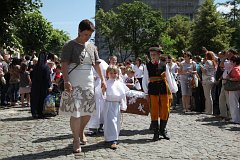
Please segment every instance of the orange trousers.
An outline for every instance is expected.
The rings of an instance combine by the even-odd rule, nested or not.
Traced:
[[[158,120],[160,117],[160,120],[168,120],[170,109],[169,98],[167,94],[165,95],[149,95],[149,100],[150,106],[149,104],[151,116],[151,120],[154,121]]]

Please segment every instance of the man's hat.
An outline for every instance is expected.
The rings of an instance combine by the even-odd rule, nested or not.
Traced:
[[[163,53],[163,51],[161,47],[151,47],[150,46],[149,51],[153,51],[160,52],[162,55]]]

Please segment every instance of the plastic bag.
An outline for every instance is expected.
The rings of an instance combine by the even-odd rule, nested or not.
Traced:
[[[43,113],[45,114],[56,115],[55,100],[56,100],[54,95],[51,95],[51,94],[47,96],[44,101],[44,108]]]

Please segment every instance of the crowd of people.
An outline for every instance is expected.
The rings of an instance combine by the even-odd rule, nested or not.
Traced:
[[[228,91],[223,88],[227,80],[240,81],[240,58],[236,50],[232,49],[222,51],[217,54],[203,47],[204,57],[194,56],[188,51],[183,51],[183,55],[176,59],[171,55],[166,55],[159,44],[150,45],[149,52],[144,59],[136,58],[135,65],[131,60],[127,60],[123,63],[118,63],[117,56],[109,56],[109,64],[98,57],[97,49],[94,45],[88,41],[94,30],[93,24],[88,20],[82,20],[79,25],[77,38],[68,42],[64,46],[60,59],[52,54],[47,54],[44,52],[39,53],[38,58],[33,53],[32,57],[26,56],[20,59],[13,57],[7,52],[3,53],[0,57],[1,99],[1,106],[14,106],[20,101],[22,107],[30,105],[33,118],[44,118],[44,101],[48,94],[52,92],[60,92],[57,85],[62,77],[64,81],[64,90],[62,93],[59,114],[66,114],[70,115],[70,126],[73,136],[73,152],[81,152],[81,145],[87,144],[87,139],[84,132],[86,125],[89,129],[88,135],[92,136],[99,133],[104,133],[105,141],[110,143],[111,149],[116,149],[120,130],[120,116],[121,112],[127,109],[126,94],[129,90],[137,90],[146,94],[146,98],[149,104],[151,119],[151,123],[150,127],[154,132],[153,140],[157,141],[160,135],[166,139],[170,139],[166,130],[167,122],[169,117],[170,109],[182,108],[183,113],[195,111],[219,117],[219,120],[229,121],[240,124],[240,110],[239,106],[240,90]],[[178,88],[173,89],[175,83]]]

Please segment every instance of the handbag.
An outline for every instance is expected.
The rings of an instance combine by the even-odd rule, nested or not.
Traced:
[[[64,81],[63,76],[62,76],[59,81],[58,84],[58,88],[60,92],[63,92],[64,90]],[[76,68],[79,64],[78,64],[68,72],[68,75]]]
[[[193,89],[197,87],[198,87],[198,79],[199,79],[197,74],[191,74],[189,78],[188,76],[188,87]]]
[[[227,91],[235,91],[240,90],[240,81],[234,81],[227,79],[225,84],[224,85],[224,89]]]

